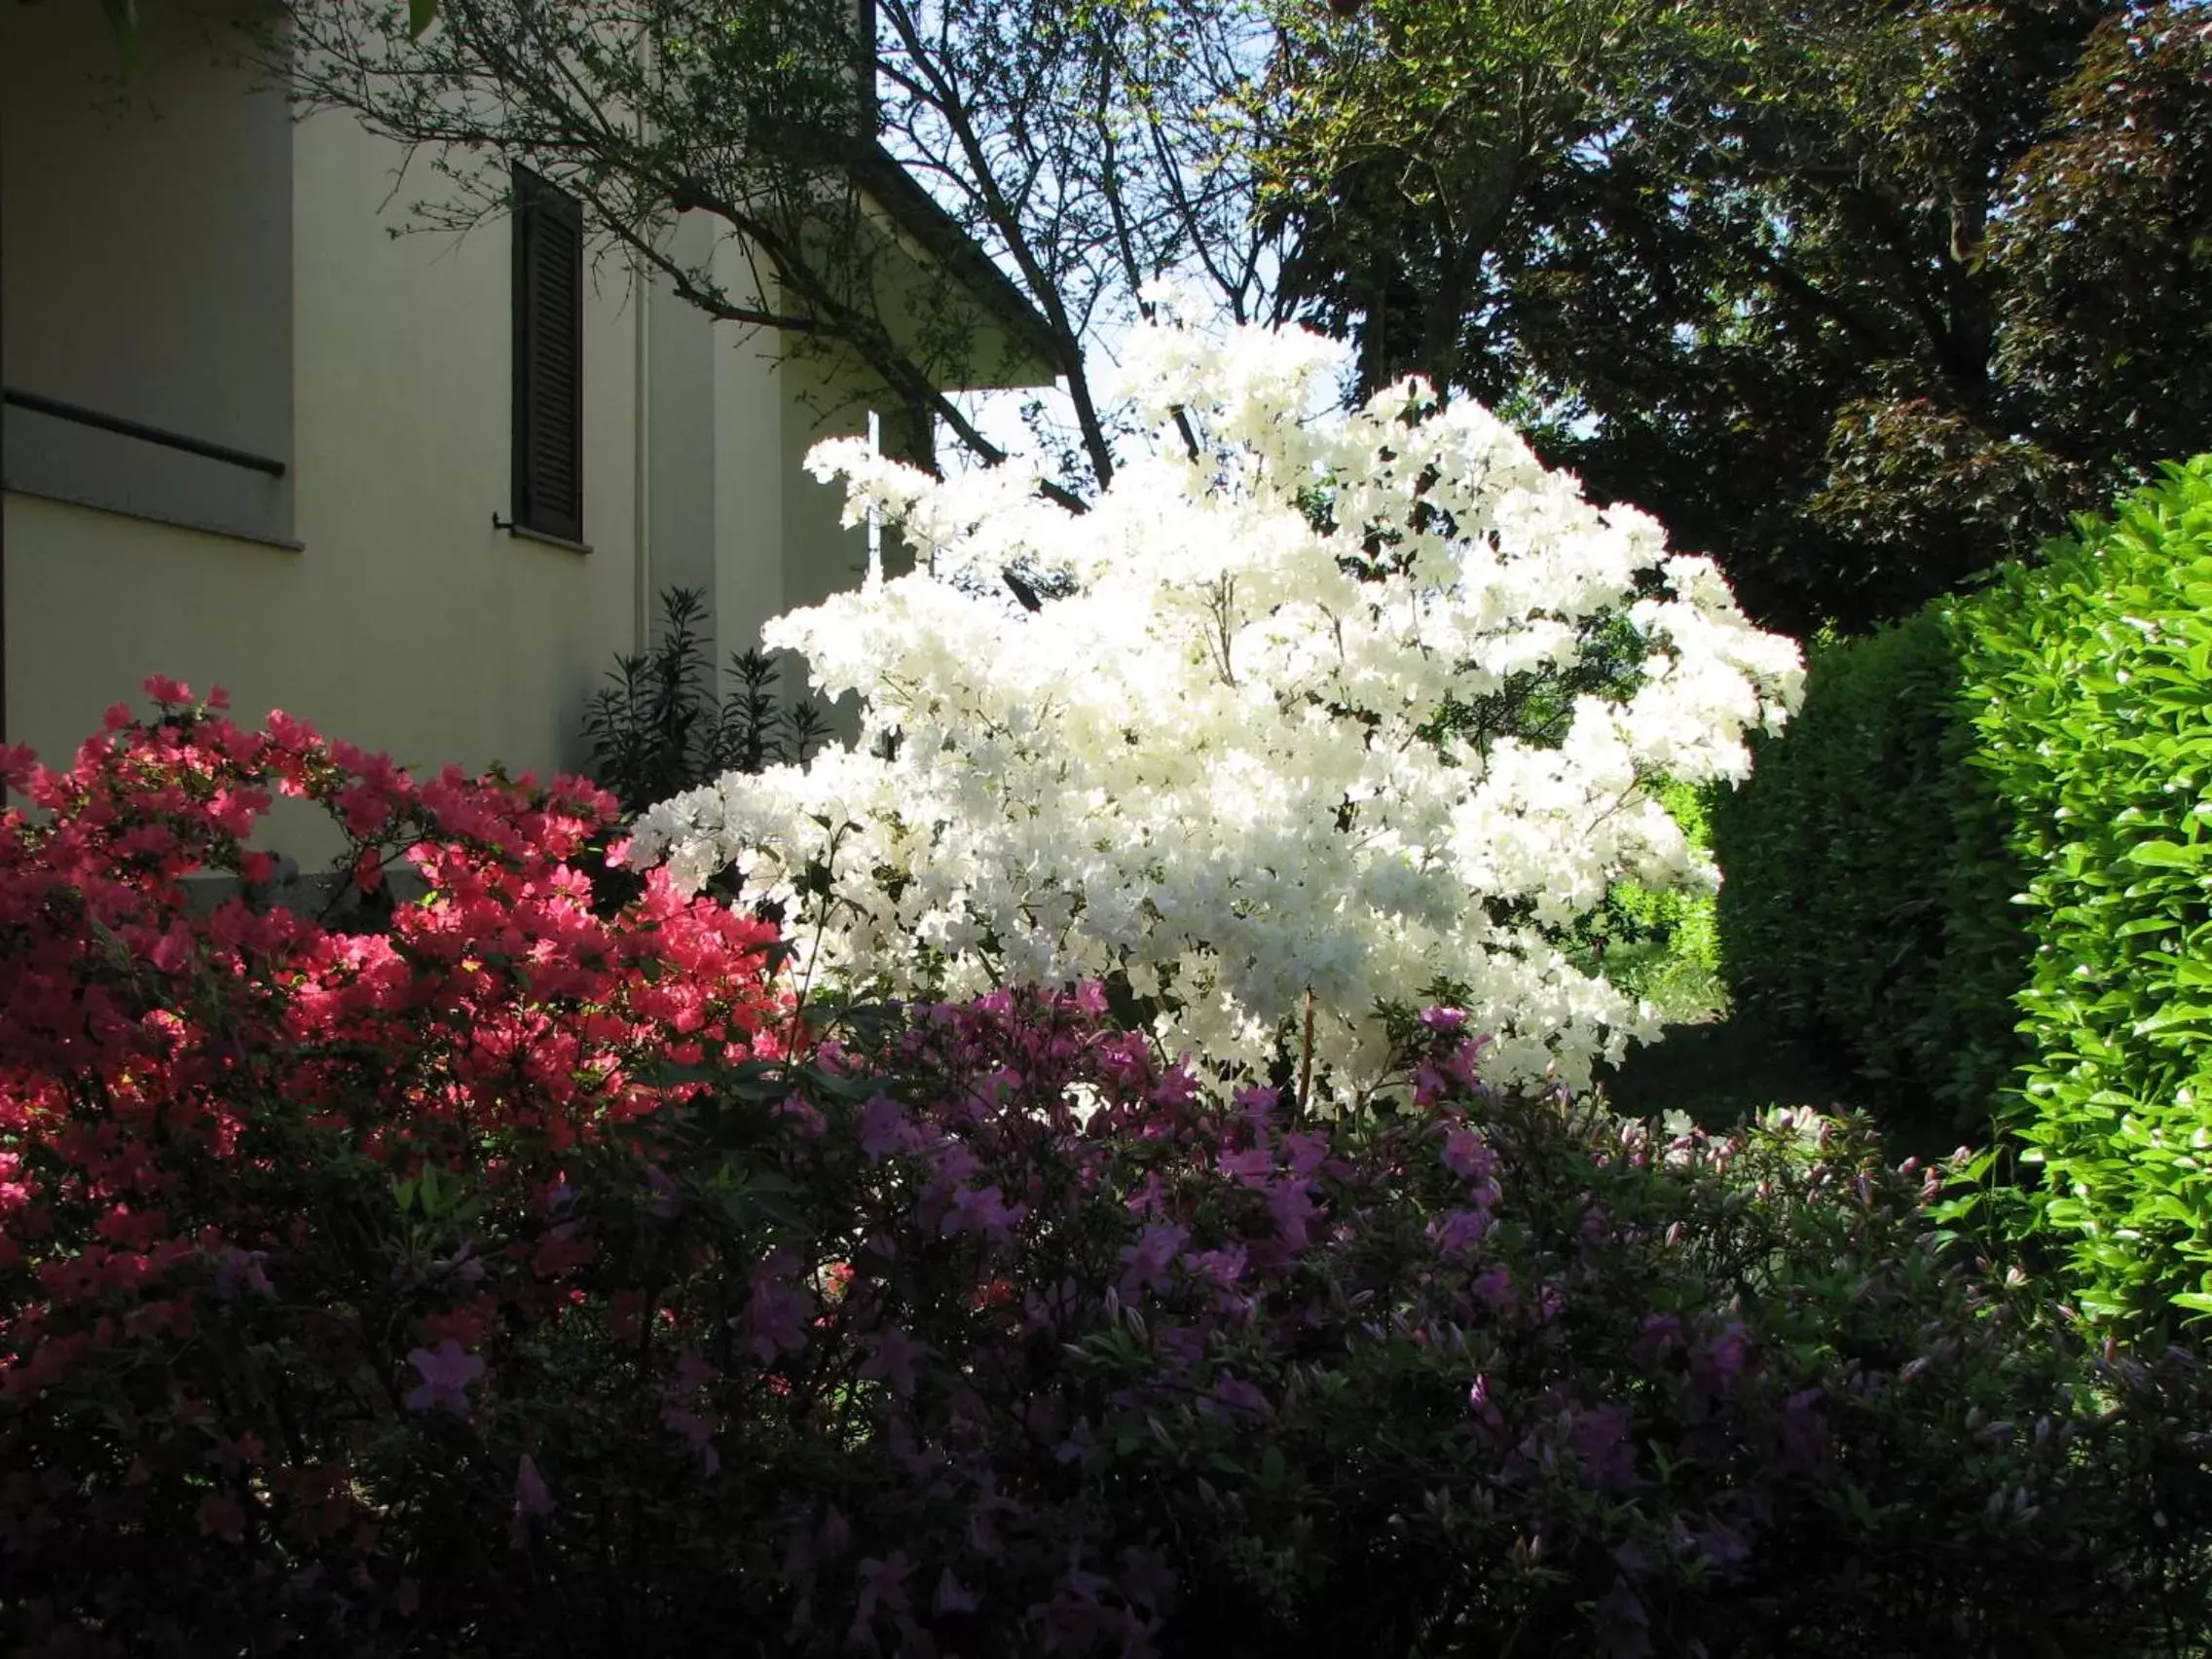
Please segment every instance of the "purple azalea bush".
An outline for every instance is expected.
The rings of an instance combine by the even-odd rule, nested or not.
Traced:
[[[1402,1085],[1357,1118],[1307,1121],[1270,1088],[1229,1089],[1115,1025],[1096,990],[821,1014],[800,1058],[710,1067],[710,1087],[573,1154],[528,1211],[475,1203],[464,1180],[359,1236],[358,1284],[421,1338],[387,1406],[330,1426],[354,1449],[345,1493],[322,1492],[283,1448],[301,1435],[248,1390],[201,1398],[212,1510],[166,1538],[103,1499],[135,1478],[87,1456],[25,1556],[44,1574],[31,1651],[428,1654],[1335,1655],[1980,1654],[2181,1652],[2205,1630],[2206,1383],[2194,1358],[2087,1349],[2066,1318],[1986,1265],[1960,1259],[1923,1217],[1942,1173],[1886,1166],[1862,1125],[1785,1113],[1735,1136],[1624,1121],[1584,1100],[1487,1092],[1474,1079],[1480,1041],[1448,1010],[1402,1029]],[[194,1342],[250,1348],[303,1341],[297,1265],[275,1248],[205,1303]],[[371,1165],[302,1173],[323,1187],[369,1216],[388,1177]],[[0,1586],[0,1624],[28,1604]]]

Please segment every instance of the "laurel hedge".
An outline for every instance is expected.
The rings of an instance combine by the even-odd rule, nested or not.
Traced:
[[[1978,593],[1941,601],[1896,628],[1818,651],[1800,718],[1760,753],[1754,777],[1714,811],[1715,850],[1727,877],[1720,906],[1723,971],[1736,1001],[1856,1066],[1878,1108],[1972,1128],[1992,1118],[2030,1177],[2021,1209],[2072,1266],[2085,1314],[2140,1324],[2212,1312],[2212,456],[2172,466],[2028,564],[2005,568]]]

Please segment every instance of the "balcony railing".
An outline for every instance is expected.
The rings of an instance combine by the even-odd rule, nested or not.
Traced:
[[[0,402],[37,414],[152,444],[276,478],[283,478],[287,469],[284,461],[16,387],[7,387],[0,391]]]

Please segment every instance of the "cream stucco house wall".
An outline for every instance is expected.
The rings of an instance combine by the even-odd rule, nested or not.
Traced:
[[[754,643],[761,620],[860,577],[865,533],[838,528],[839,498],[799,469],[830,404],[848,430],[866,423],[865,388],[815,384],[806,365],[772,361],[773,341],[737,342],[665,292],[640,294],[627,263],[584,258],[581,313],[581,535],[553,540],[494,525],[514,518],[516,231],[503,220],[461,238],[390,234],[437,181],[426,166],[336,113],[295,123],[279,99],[210,49],[205,10],[184,0],[148,8],[133,92],[116,95],[113,43],[92,0],[0,5],[0,376],[5,379],[5,711],[7,737],[62,756],[152,672],[226,686],[243,716],[280,707],[408,763],[574,769],[582,760],[579,716],[617,653],[640,645],[666,584],[708,590],[721,655]],[[1002,385],[1048,378],[1040,358],[1013,349]],[[974,262],[940,279],[987,285]]]

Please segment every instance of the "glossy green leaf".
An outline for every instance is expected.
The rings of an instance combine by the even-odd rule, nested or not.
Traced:
[[[2166,841],[2154,840],[2135,844],[2125,849],[2121,856],[2128,862],[2152,867],[2194,870],[2205,864],[2207,848],[2206,844],[2187,845]]]

